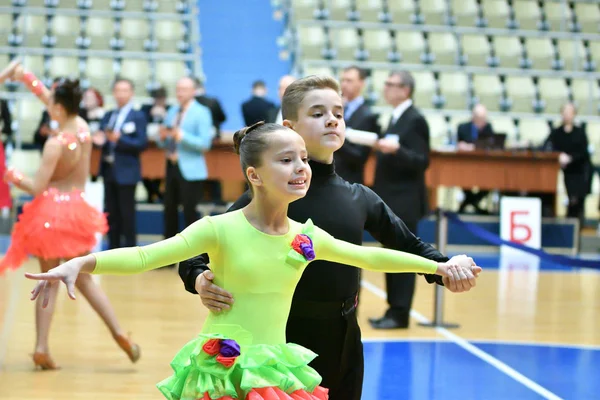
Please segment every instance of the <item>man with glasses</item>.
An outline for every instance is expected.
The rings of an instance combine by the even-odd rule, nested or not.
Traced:
[[[385,83],[384,98],[393,108],[391,119],[381,138],[375,146],[377,161],[374,190],[392,210],[395,214],[403,220],[411,232],[416,233],[418,221],[427,213],[427,200],[425,180],[425,172],[429,165],[429,127],[424,117],[413,105],[412,99],[415,88],[414,78],[408,71],[391,72]],[[386,275],[387,296],[389,307],[382,318],[369,320],[372,327],[376,329],[385,329],[408,328],[410,311],[416,283],[416,275],[407,273],[397,274],[387,274]]]

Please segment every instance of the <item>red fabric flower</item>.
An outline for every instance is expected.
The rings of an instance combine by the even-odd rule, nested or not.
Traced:
[[[302,243],[307,244],[311,244],[310,239],[305,235],[297,234],[299,235],[296,235],[292,243],[292,246],[295,251],[303,255],[302,248],[301,250],[301,245]]]
[[[219,353],[221,345],[220,344],[220,339],[211,339],[206,342],[205,343],[202,348],[204,352],[205,352],[210,355],[213,356]]]
[[[227,368],[229,368],[234,364],[237,357],[238,356],[228,357],[223,356],[220,354],[216,357],[216,361],[220,363]]]
[[[294,250],[298,253],[305,257],[306,260],[311,261],[315,258],[315,255],[313,247],[312,241],[309,236],[303,234],[299,234],[295,236],[295,237],[291,245]]]

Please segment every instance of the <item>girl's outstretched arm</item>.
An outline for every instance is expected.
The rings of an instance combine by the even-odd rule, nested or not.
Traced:
[[[463,272],[469,278],[474,278],[471,268],[463,266],[458,262],[437,262],[412,254],[379,247],[368,247],[356,245],[336,239],[321,229],[315,227],[315,258],[329,261],[353,266],[363,269],[384,272],[409,272],[435,274],[447,277],[452,277]]]
[[[205,252],[216,254],[218,250],[218,238],[210,217],[204,217],[191,225],[182,232],[171,238],[150,245],[110,250],[75,258],[45,273],[34,274],[26,273],[27,278],[41,281],[32,292],[32,300],[36,298],[42,291],[46,291],[53,282],[62,281],[67,286],[69,297],[75,299],[74,285],[79,273],[129,275],[143,272],[179,262]]]

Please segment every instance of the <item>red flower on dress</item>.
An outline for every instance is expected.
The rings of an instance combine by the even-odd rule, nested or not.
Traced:
[[[203,344],[203,351],[212,356],[216,356],[216,361],[220,363],[227,368],[230,368],[234,364],[236,359],[240,354],[240,346],[235,340],[227,339],[210,339]]]
[[[220,350],[221,344],[221,340],[219,339],[209,339],[203,346],[203,351],[212,356],[214,356],[218,354]]]
[[[216,361],[220,363],[227,368],[229,368],[234,364],[237,357],[237,356],[230,357],[226,357],[220,354],[216,357]]]
[[[304,234],[297,234],[291,244],[293,249],[298,253],[304,256],[307,261],[311,261],[315,259],[315,254],[312,241],[308,235]]]

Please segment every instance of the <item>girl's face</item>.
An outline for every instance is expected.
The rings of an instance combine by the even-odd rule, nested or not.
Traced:
[[[339,94],[331,89],[316,89],[309,92],[304,99],[298,109],[298,121],[286,121],[286,126],[291,127],[295,131],[302,136],[306,143],[306,146],[311,157],[323,162],[327,162],[332,161],[333,153],[343,145],[345,136],[345,123],[343,115],[343,109],[342,100]]]
[[[262,154],[260,167],[248,167],[247,172],[248,178],[253,186],[255,193],[260,193],[269,197],[270,201],[292,202],[305,196],[308,190],[312,174],[308,161],[308,155],[304,141],[300,135],[288,129],[283,129],[269,134],[268,149]]]

